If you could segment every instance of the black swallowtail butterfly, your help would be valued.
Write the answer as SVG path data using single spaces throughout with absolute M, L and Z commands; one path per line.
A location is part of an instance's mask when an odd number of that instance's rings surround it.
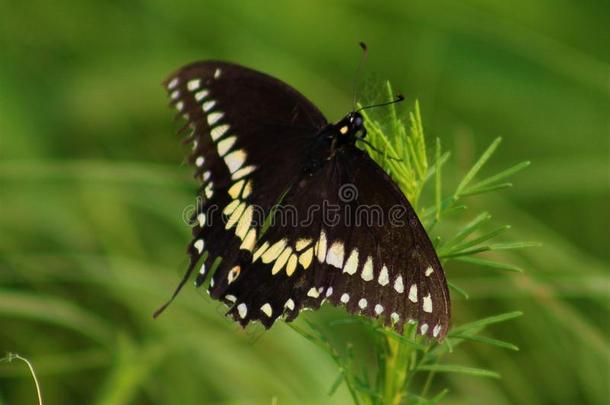
M 450 319 L 450 298 L 442 267 L 427 234 L 408 201 L 393 181 L 355 142 L 366 135 L 362 114 L 353 111 L 335 124 L 329 123 L 312 103 L 290 86 L 270 76 L 238 65 L 217 61 L 204 61 L 187 65 L 171 75 L 164 83 L 173 105 L 188 122 L 181 132 L 190 132 L 186 140 L 193 148 L 188 160 L 196 167 L 196 178 L 201 179 L 200 197 L 202 202 L 193 218 L 193 238 L 188 248 L 191 263 L 172 300 L 196 268 L 200 269 L 195 285 L 200 286 L 209 278 L 209 295 L 229 305 L 228 314 L 245 327 L 250 321 L 259 321 L 268 329 L 280 315 L 291 321 L 304 309 L 316 309 L 326 300 L 349 311 L 378 319 L 402 333 L 405 322 L 418 323 L 417 332 L 441 340 L 447 332 Z M 298 221 L 276 221 L 278 202 L 283 207 L 291 207 Z M 371 208 L 364 224 L 361 207 Z M 330 207 L 336 207 L 334 218 L 329 220 Z M 375 213 L 377 221 L 370 221 Z

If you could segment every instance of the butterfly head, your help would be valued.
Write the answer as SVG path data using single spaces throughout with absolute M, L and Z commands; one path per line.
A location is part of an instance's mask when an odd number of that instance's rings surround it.
M 345 142 L 350 142 L 352 143 L 359 139 L 363 139 L 366 135 L 366 130 L 364 126 L 364 120 L 361 114 L 357 112 L 351 112 L 336 124 L 334 126 L 338 133 L 338 137 L 340 141 Z

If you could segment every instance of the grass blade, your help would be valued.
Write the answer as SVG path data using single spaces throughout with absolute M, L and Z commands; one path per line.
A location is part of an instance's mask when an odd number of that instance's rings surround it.
M 456 373 L 463 374 L 480 377 L 496 378 L 500 378 L 500 375 L 497 373 L 489 370 L 477 368 L 462 366 L 458 365 L 440 364 L 434 365 L 422 365 L 417 368 L 418 371 L 430 371 L 448 373 Z
M 457 257 L 454 259 L 463 262 L 496 269 L 514 272 L 523 273 L 524 270 L 519 267 L 510 264 L 484 259 L 466 256 L 461 257 Z
M 489 159 L 493 154 L 501 142 L 502 138 L 498 136 L 492 143 L 484 152 L 479 159 L 467 173 L 459 184 L 454 195 L 461 196 L 463 191 L 473 179 L 484 165 Z

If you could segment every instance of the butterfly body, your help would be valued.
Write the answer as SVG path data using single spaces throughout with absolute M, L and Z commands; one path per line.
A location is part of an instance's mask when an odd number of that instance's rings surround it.
M 450 316 L 449 294 L 441 265 L 430 241 L 412 207 L 392 179 L 356 143 L 366 135 L 363 116 L 352 111 L 336 123 L 329 123 L 315 106 L 293 88 L 268 75 L 236 65 L 217 61 L 204 61 L 189 65 L 172 74 L 165 83 L 173 105 L 188 121 L 189 135 L 186 140 L 194 145 L 189 160 L 196 168 L 195 175 L 202 183 L 200 194 L 201 203 L 193 217 L 193 238 L 188 250 L 191 260 L 189 269 L 176 293 L 192 273 L 199 268 L 196 285 L 201 286 L 208 279 L 210 296 L 229 305 L 228 314 L 244 326 L 256 320 L 269 328 L 280 315 L 290 322 L 304 309 L 316 309 L 325 301 L 380 321 L 401 331 L 405 322 L 417 322 L 420 334 L 442 339 L 447 332 Z M 220 263 L 212 273 L 213 262 Z

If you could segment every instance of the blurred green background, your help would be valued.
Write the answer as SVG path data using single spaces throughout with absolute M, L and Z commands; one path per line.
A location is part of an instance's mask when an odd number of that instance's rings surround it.
M 445 404 L 608 403 L 608 292 L 608 193 L 610 3 L 599 1 L 340 1 L 265 2 L 191 1 L 4 1 L 0 2 L 0 350 L 20 353 L 35 363 L 47 404 L 347 404 L 350 397 L 343 386 L 330 398 L 327 394 L 339 371 L 325 354 L 280 322 L 266 334 L 255 328 L 244 332 L 221 316 L 222 308 L 191 287 L 155 322 L 150 313 L 168 297 L 186 265 L 185 248 L 190 232 L 181 219 L 182 210 L 194 201 L 195 183 L 183 162 L 183 153 L 160 81 L 171 71 L 188 62 L 208 58 L 226 59 L 262 70 L 287 81 L 313 100 L 332 121 L 350 110 L 353 73 L 360 56 L 356 42 L 363 39 L 370 46 L 367 75 L 389 80 L 413 102 L 418 97 L 428 138 L 438 136 L 453 155 L 445 171 L 449 188 L 497 135 L 505 140 L 485 171 L 490 173 L 522 160 L 532 160 L 532 166 L 514 178 L 515 188 L 472 201 L 473 208 L 492 212 L 496 223 L 514 226 L 506 240 L 540 241 L 544 246 L 501 255 L 500 259 L 525 268 L 523 275 L 447 266 L 448 279 L 471 293 L 468 301 L 453 293 L 455 323 L 520 309 L 525 316 L 490 330 L 487 335 L 515 342 L 522 350 L 511 352 L 474 343 L 463 344 L 448 361 L 499 371 L 501 380 L 444 375 L 434 385 L 451 389 Z M 23 364 L 0 364 L 0 404 L 35 404 L 34 386 Z M 311 321 L 342 314 L 327 308 L 306 315 Z M 459 221 L 472 219 L 468 210 Z

